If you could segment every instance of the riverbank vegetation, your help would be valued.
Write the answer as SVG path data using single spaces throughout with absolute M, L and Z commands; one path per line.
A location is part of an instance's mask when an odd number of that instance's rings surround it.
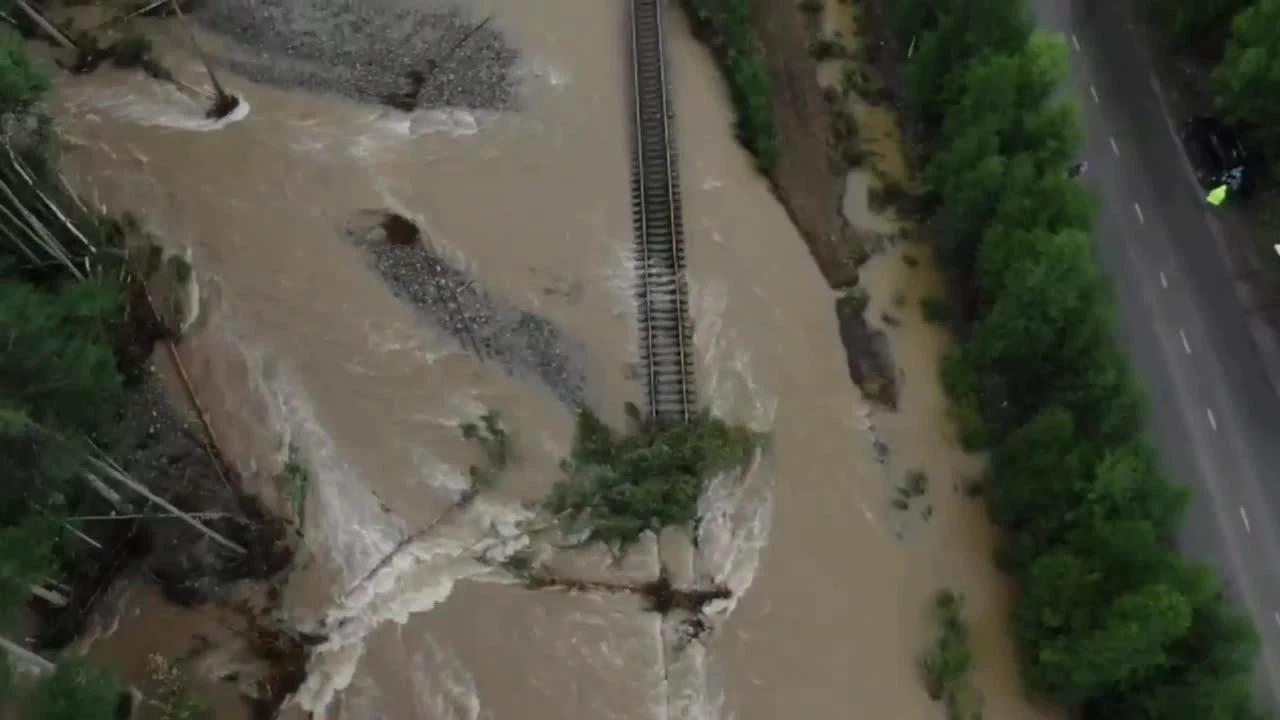
M 928 693 L 932 699 L 943 702 L 949 720 L 982 720 L 981 697 L 972 686 L 970 676 L 973 666 L 968 623 L 963 618 L 963 596 L 949 589 L 943 589 L 936 593 L 930 609 L 934 638 L 919 658 L 920 671 Z
M 258 573 L 269 574 L 287 562 L 288 551 L 276 545 L 277 531 L 256 506 L 235 506 L 242 498 L 215 497 L 196 487 L 205 469 L 187 465 L 189 448 L 201 454 L 200 463 L 221 463 L 191 439 L 188 446 L 169 442 L 185 431 L 167 426 L 163 403 L 147 393 L 157 386 L 148 364 L 153 345 L 168 334 L 136 272 L 148 262 L 131 256 L 125 237 L 137 227 L 88 207 L 67 189 L 56 168 L 56 136 L 40 105 L 51 79 L 31 59 L 15 33 L 0 33 L 0 332 L 5 350 L 0 355 L 0 452 L 6 471 L 0 515 L 0 632 L 6 682 L 0 683 L 0 705 L 32 720 L 113 718 L 132 701 L 112 673 L 69 654 L 46 660 L 75 638 L 108 585 L 126 568 L 144 569 L 168 594 L 197 604 L 210 595 L 214 576 L 229 582 Z M 168 717 L 199 718 L 208 714 L 189 698 L 180 668 L 170 668 L 164 696 L 145 699 Z M 189 514 L 176 506 L 193 497 L 204 497 L 214 512 Z M 180 537 L 175 555 L 158 558 Z M 30 640 L 10 642 L 21 627 Z M 136 480 L 125 466 L 140 470 Z
M 1187 494 L 1167 482 L 1143 436 L 1144 400 L 1116 343 L 1110 300 L 1096 261 L 1092 237 L 1094 199 L 1066 174 L 1080 147 L 1081 130 L 1075 109 L 1057 99 L 1068 68 L 1062 39 L 1034 33 L 1025 0 L 906 0 L 885 4 L 887 34 L 904 66 L 904 101 L 915 123 L 929 205 L 934 208 L 937 246 L 959 295 L 952 304 L 963 321 L 961 343 L 944 361 L 943 376 L 965 444 L 993 450 L 987 494 L 991 517 L 1004 533 L 997 559 L 1020 585 L 1013 621 L 1027 692 L 1095 720 L 1253 719 L 1259 717 L 1249 694 L 1256 640 L 1246 620 L 1224 603 L 1218 579 L 1169 552 Z
M 93 273 L 82 263 L 88 246 L 105 240 L 96 217 L 66 218 L 52 208 L 75 208 L 67 203 L 44 204 L 50 192 L 61 201 L 63 195 L 45 180 L 50 169 L 42 163 L 46 132 L 33 109 L 50 82 L 29 59 L 16 36 L 5 34 L 0 41 L 0 107 L 4 107 L 5 154 L 0 159 L 0 176 L 3 241 L 0 245 L 0 329 L 7 348 L 0 358 L 0 453 L 6 460 L 5 503 L 0 525 L 0 632 L 12 635 L 35 588 L 60 585 L 60 565 L 77 540 L 73 517 L 86 514 L 94 491 L 86 478 L 87 464 L 110 431 L 123 398 L 124 380 L 114 357 L 126 298 L 113 273 Z M 0 701 L 19 704 L 29 718 L 113 718 L 124 687 L 108 673 L 70 658 L 45 671 L 39 681 L 25 688 L 19 683 L 5 681 Z M 8 678 L 14 673 L 9 651 L 4 667 Z
M 768 73 L 756 34 L 756 15 L 753 0 L 683 0 L 696 35 L 711 49 L 724 74 L 737 113 L 736 130 L 739 140 L 755 158 L 762 172 L 768 172 L 777 160 L 779 149 L 778 132 L 770 105 Z
M 555 486 L 545 505 L 549 511 L 560 518 L 567 535 L 584 538 L 584 542 L 599 540 L 619 550 L 635 541 L 645 530 L 657 533 L 667 525 L 690 526 L 696 521 L 698 499 L 714 476 L 747 465 L 766 438 L 747 428 L 730 424 L 705 411 L 687 423 L 660 423 L 641 418 L 638 409 L 628 405 L 630 425 L 626 433 L 615 431 L 588 409 L 579 410 L 572 455 L 562 463 L 566 477 Z
M 1256 145 L 1274 161 L 1280 154 L 1280 68 L 1280 0 L 1150 0 L 1152 15 L 1175 51 L 1190 55 L 1212 70 L 1212 86 L 1219 110 L 1230 120 L 1249 134 Z

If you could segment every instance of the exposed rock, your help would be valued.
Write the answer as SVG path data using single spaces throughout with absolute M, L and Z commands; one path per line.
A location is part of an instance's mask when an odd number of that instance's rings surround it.
M 870 327 L 865 317 L 865 299 L 855 294 L 847 293 L 836 299 L 835 306 L 842 343 L 845 349 L 850 376 L 868 399 L 892 409 L 896 409 L 898 393 L 896 365 L 893 361 L 888 338 L 884 332 Z

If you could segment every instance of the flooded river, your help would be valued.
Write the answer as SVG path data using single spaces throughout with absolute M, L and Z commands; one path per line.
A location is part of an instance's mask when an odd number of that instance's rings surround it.
M 251 12 L 228 0 L 203 11 L 201 40 L 229 66 L 220 79 L 247 102 L 248 113 L 234 122 L 205 122 L 202 104 L 133 73 L 108 68 L 60 83 L 58 115 L 72 144 L 65 163 L 72 182 L 113 209 L 133 209 L 174 249 L 189 249 L 203 282 L 202 316 L 181 350 L 226 452 L 252 476 L 268 477 L 292 443 L 313 475 L 305 510 L 305 549 L 289 586 L 288 603 L 299 626 L 328 633 L 294 702 L 320 718 L 597 720 L 631 718 L 938 717 L 915 672 L 929 595 L 944 584 L 966 592 L 978 646 L 978 671 L 989 717 L 1028 717 L 1016 696 L 1004 625 L 1005 590 L 989 561 L 990 541 L 979 505 L 962 490 L 979 466 L 954 448 L 935 377 L 944 335 L 920 319 L 919 300 L 938 285 L 927 264 L 902 259 L 911 248 L 891 247 L 865 269 L 872 316 L 901 315 L 889 332 L 905 380 L 899 413 L 875 412 L 850 382 L 828 288 L 789 220 L 732 136 L 730 107 L 716 71 L 677 11 L 668 13 L 701 397 L 718 413 L 772 433 L 772 447 L 740 483 L 717 483 L 703 500 L 704 519 L 691 573 L 728 584 L 738 594 L 716 610 L 714 635 L 679 652 L 663 639 L 660 620 L 631 596 L 531 592 L 491 566 L 528 544 L 529 503 L 548 491 L 571 444 L 571 402 L 585 401 L 613 422 L 638 395 L 632 266 L 624 2 L 475 0 L 461 17 L 507 48 L 485 51 L 507 79 L 482 78 L 496 97 L 474 99 L 451 70 L 412 114 L 372 104 L 325 73 L 324 53 L 358 65 L 370 26 L 398 28 L 387 47 L 449 42 L 410 22 L 416 0 L 386 0 L 353 10 L 342 2 L 261 3 Z M 496 488 L 424 533 L 468 487 L 467 467 L 480 459 L 458 430 L 488 410 L 498 411 L 514 439 L 516 460 Z M 381 211 L 396 212 L 420 227 L 432 264 L 372 252 L 359 238 Z M 649 541 L 617 568 L 593 552 L 561 553 L 554 562 L 580 577 L 655 576 L 658 550 Z M 179 26 L 152 19 L 144 26 L 174 73 L 195 86 L 207 82 Z M 517 341 L 453 331 L 442 282 L 472 320 L 515 334 Z M 916 469 L 929 474 L 929 492 L 908 511 L 893 508 L 894 486 Z M 232 33 L 234 21 L 262 27 Z

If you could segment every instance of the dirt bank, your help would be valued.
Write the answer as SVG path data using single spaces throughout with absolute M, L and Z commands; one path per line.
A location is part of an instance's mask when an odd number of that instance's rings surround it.
M 844 218 L 842 211 L 846 168 L 835 147 L 837 121 L 818 81 L 817 64 L 810 51 L 810 34 L 806 29 L 801 11 L 796 3 L 756 0 L 759 34 L 769 74 L 771 103 L 777 124 L 780 152 L 770 176 L 776 194 L 805 240 L 827 282 L 834 288 L 849 287 L 857 283 L 857 269 L 868 257 L 866 240 Z

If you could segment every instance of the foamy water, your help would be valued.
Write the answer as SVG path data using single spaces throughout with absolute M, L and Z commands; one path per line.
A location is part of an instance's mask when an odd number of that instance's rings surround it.
M 241 96 L 235 108 L 223 118 L 210 119 L 206 114 L 213 97 L 213 88 L 199 88 L 207 94 L 198 100 L 170 85 L 158 83 L 147 87 L 145 92 L 118 95 L 109 88 L 86 90 L 77 100 L 85 107 L 119 121 L 134 123 L 143 126 L 198 132 L 210 132 L 224 129 L 247 118 L 251 109 L 250 103 Z

